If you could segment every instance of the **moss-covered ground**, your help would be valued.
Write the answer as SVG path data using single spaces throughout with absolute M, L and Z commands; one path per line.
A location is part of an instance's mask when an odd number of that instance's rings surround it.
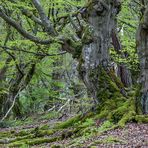
M 22 120 L 7 122 L 0 123 L 1 128 L 0 131 L 0 147 L 4 148 L 7 147 L 19 147 L 23 148 L 34 147 L 45 147 L 58 148 L 63 147 L 67 148 L 88 147 L 92 148 L 101 145 L 107 145 L 113 145 L 112 144 L 121 146 L 126 147 L 130 144 L 143 144 L 144 146 L 148 146 L 148 138 L 146 141 L 145 137 L 148 137 L 148 133 L 144 131 L 148 131 L 148 115 L 143 115 L 137 111 L 135 99 L 137 95 L 135 89 L 129 89 L 125 90 L 124 86 L 120 82 L 114 75 L 113 73 L 102 70 L 97 72 L 97 74 L 91 70 L 90 75 L 97 77 L 99 72 L 98 82 L 100 86 L 97 94 L 98 98 L 101 98 L 100 103 L 94 110 L 87 111 L 86 113 L 74 115 L 73 117 L 70 117 L 64 121 L 59 121 L 57 113 L 49 113 L 42 115 L 35 117 L 37 118 L 32 117 Z M 7 126 L 12 128 L 6 128 Z M 130 140 L 136 138 L 135 140 Z
M 120 112 L 124 107 L 120 109 L 120 107 L 112 112 L 114 116 L 108 115 L 106 119 L 101 118 L 103 113 L 105 116 L 105 111 L 99 114 L 87 113 L 84 115 L 76 115 L 66 120 L 61 122 L 57 121 L 50 121 L 44 123 L 38 124 L 34 124 L 30 122 L 31 126 L 24 125 L 18 126 L 17 122 L 17 127 L 5 128 L 0 128 L 0 147 L 5 148 L 9 147 L 18 148 L 40 147 L 63 148 L 88 147 L 92 148 L 99 145 L 105 146 L 106 145 L 113 145 L 113 144 L 125 146 L 125 148 L 128 144 L 129 138 L 128 140 L 130 134 L 135 132 L 139 128 L 137 132 L 141 132 L 141 136 L 143 133 L 143 137 L 138 137 L 143 145 L 148 146 L 144 137 L 148 136 L 148 133 L 144 133 L 144 131 L 148 130 L 147 120 L 146 116 L 135 115 L 135 117 L 129 118 L 130 122 L 137 122 L 128 124 L 123 127 L 122 120 L 126 121 L 124 116 L 121 120 L 114 119 L 118 114 L 121 116 Z M 125 107 L 127 111 L 126 105 L 129 103 L 125 101 Z M 117 120 L 119 122 L 113 122 Z M 132 129 L 134 131 L 129 131 Z M 134 129 L 135 127 L 136 125 L 136 129 Z M 145 124 L 142 123 L 145 122 Z M 122 129 L 121 127 L 122 124 Z

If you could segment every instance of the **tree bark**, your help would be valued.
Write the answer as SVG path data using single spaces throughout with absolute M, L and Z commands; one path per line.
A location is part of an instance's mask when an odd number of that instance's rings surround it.
M 139 54 L 140 66 L 141 71 L 140 78 L 141 89 L 140 96 L 140 102 L 138 103 L 141 103 L 143 114 L 148 114 L 148 3 L 147 1 L 143 1 L 143 5 L 145 6 L 143 15 L 140 22 L 137 32 L 137 42 L 136 40 L 138 53 Z
M 90 25 L 91 33 L 93 40 L 93 42 L 83 46 L 82 52 L 82 56 L 79 60 L 79 66 L 78 70 L 80 75 L 86 86 L 89 91 L 94 99 L 95 103 L 98 103 L 102 100 L 99 97 L 100 90 L 102 89 L 100 83 L 100 79 L 99 81 L 102 71 L 101 73 L 102 68 L 107 71 L 109 64 L 110 59 L 109 54 L 109 50 L 112 30 L 114 29 L 116 22 L 116 16 L 118 13 L 120 8 L 120 4 L 119 1 L 106 0 L 102 1 L 97 1 L 97 0 L 93 3 L 95 4 L 88 11 L 88 22 Z M 106 82 L 101 82 L 104 83 Z
M 3 106 L 3 115 L 5 115 L 11 106 L 16 95 L 18 96 L 17 97 L 15 103 L 15 104 L 12 110 L 14 115 L 19 118 L 22 116 L 21 110 L 21 106 L 19 101 L 19 97 L 18 92 L 24 90 L 30 82 L 34 74 L 35 70 L 36 63 L 30 63 L 29 68 L 26 75 L 22 75 L 19 71 L 17 72 L 16 73 L 16 77 L 10 81 L 9 90 L 8 96 L 7 94 L 5 97 L 5 102 Z
M 123 83 L 125 87 L 131 87 L 132 85 L 132 78 L 130 70 L 124 65 L 126 64 L 120 64 L 118 65 L 117 66 L 117 74 L 120 78 L 121 82 Z M 120 55 L 124 58 L 128 56 L 126 54 L 121 52 L 122 48 L 122 46 L 117 35 L 117 31 L 115 30 L 113 30 L 112 33 L 112 44 L 114 48 L 117 53 L 118 54 L 122 54 Z

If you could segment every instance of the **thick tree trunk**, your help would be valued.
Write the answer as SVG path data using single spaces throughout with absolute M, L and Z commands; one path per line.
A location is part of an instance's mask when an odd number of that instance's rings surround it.
M 148 114 L 148 3 L 147 1 L 143 1 L 143 5 L 145 6 L 145 11 L 143 15 L 142 19 L 139 25 L 139 27 L 137 31 L 137 48 L 139 56 L 140 62 L 141 74 L 140 79 L 141 87 L 141 91 L 140 102 L 142 106 L 142 110 L 144 114 Z
M 85 84 L 95 101 L 95 103 L 99 103 L 101 98 L 99 98 L 100 96 L 99 95 L 102 88 L 101 87 L 100 80 L 99 80 L 102 73 L 101 71 L 103 66 L 103 69 L 107 70 L 109 65 L 109 59 L 110 61 L 109 54 L 109 48 L 111 39 L 111 35 L 112 31 L 115 26 L 116 22 L 116 16 L 118 13 L 120 7 L 120 3 L 117 1 L 107 0 L 101 1 L 101 2 L 96 0 L 95 3 L 89 11 L 88 20 L 89 23 L 91 27 L 90 29 L 92 30 L 93 42 L 88 44 L 83 47 L 81 60 L 80 58 L 79 63 L 79 70 L 78 68 L 81 77 Z

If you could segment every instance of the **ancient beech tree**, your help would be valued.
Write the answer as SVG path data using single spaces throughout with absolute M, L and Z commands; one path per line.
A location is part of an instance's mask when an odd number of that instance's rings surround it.
M 147 0 L 143 0 L 141 3 L 143 6 L 142 11 L 142 15 L 141 19 L 137 32 L 137 48 L 139 56 L 140 62 L 141 73 L 140 80 L 141 85 L 140 102 L 138 102 L 142 104 L 142 110 L 144 114 L 147 114 L 148 112 L 148 2 Z
M 116 25 L 116 17 L 120 10 L 120 1 L 116 0 L 92 0 L 88 1 L 86 5 L 70 15 L 65 16 L 57 18 L 57 26 L 61 19 L 67 20 L 72 24 L 73 28 L 76 33 L 78 43 L 74 44 L 71 39 L 66 37 L 59 32 L 54 26 L 51 20 L 47 16 L 39 0 L 33 0 L 32 3 L 36 10 L 37 15 L 36 16 L 32 13 L 27 13 L 27 10 L 24 8 L 20 8 L 24 15 L 25 15 L 31 19 L 37 24 L 43 28 L 43 30 L 47 35 L 47 39 L 41 39 L 38 37 L 33 35 L 27 31 L 12 18 L 6 14 L 6 8 L 0 6 L 0 17 L 17 30 L 23 37 L 32 41 L 38 44 L 49 45 L 56 40 L 56 41 L 60 43 L 62 50 L 65 50 L 73 55 L 77 59 L 79 63 L 78 70 L 81 78 L 84 82 L 90 93 L 93 97 L 95 102 L 97 103 L 101 101 L 101 96 L 100 98 L 101 91 L 100 78 L 103 70 L 106 74 L 109 70 L 110 62 L 109 49 L 111 40 L 111 36 L 112 32 Z M 79 19 L 85 20 L 85 23 L 80 23 L 83 22 Z M 122 92 L 122 86 L 118 86 L 120 87 Z M 77 18 L 77 25 L 76 23 Z
M 48 46 L 54 42 L 61 44 L 61 49 L 70 53 L 78 60 L 78 71 L 81 78 L 85 84 L 88 90 L 94 99 L 95 104 L 97 104 L 104 101 L 105 98 L 114 98 L 116 93 L 116 98 L 126 96 L 123 85 L 110 68 L 110 59 L 109 50 L 111 43 L 111 39 L 112 33 L 116 27 L 117 15 L 120 10 L 121 4 L 120 0 L 88 0 L 85 6 L 74 11 L 67 15 L 62 16 L 58 16 L 53 22 L 47 15 L 44 10 L 42 5 L 39 0 L 32 0 L 33 7 L 35 8 L 35 13 L 29 13 L 30 10 L 27 10 L 21 6 L 20 10 L 25 16 L 32 20 L 35 24 L 39 26 L 46 35 L 44 39 L 34 35 L 26 30 L 20 25 L 14 19 L 7 15 L 6 10 L 8 9 L 3 6 L 0 7 L 0 17 L 17 30 L 24 38 L 24 39 L 28 39 L 37 44 L 40 44 Z M 143 83 L 143 104 L 147 103 L 148 97 L 147 89 L 148 85 L 148 79 L 146 75 L 147 71 L 146 67 L 148 64 L 145 63 L 146 59 L 147 39 L 147 22 L 144 28 L 140 27 L 139 30 L 140 34 L 139 40 L 138 49 L 144 51 L 144 56 L 141 56 L 142 74 L 144 78 Z M 62 32 L 62 28 L 64 28 L 67 24 L 71 24 L 72 28 L 75 33 L 73 37 L 69 37 L 65 36 Z M 145 22 L 147 21 L 146 8 L 144 18 Z M 146 112 L 147 108 L 144 104 L 143 107 L 144 112 Z M 117 95 L 116 90 L 118 93 Z

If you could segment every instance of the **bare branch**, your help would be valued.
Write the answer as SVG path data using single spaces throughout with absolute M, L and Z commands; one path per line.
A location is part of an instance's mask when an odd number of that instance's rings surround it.
M 129 23 L 125 22 L 125 21 L 118 18 L 118 21 L 132 28 L 136 29 L 137 27 Z
M 30 54 L 34 54 L 36 56 L 44 56 L 42 57 L 47 56 L 56 56 L 65 54 L 68 52 L 64 51 L 59 53 L 52 54 L 44 53 L 39 53 L 28 51 L 21 49 L 15 48 L 17 47 L 12 47 L 0 46 L 0 48 L 4 49 L 5 50 L 19 51 L 20 51 Z
M 12 26 L 24 37 L 36 43 L 43 44 L 49 44 L 53 42 L 52 38 L 50 41 L 50 39 L 46 40 L 43 40 L 39 38 L 32 35 L 25 30 L 14 20 L 6 15 L 1 8 L 0 6 L 0 17 L 6 21 L 6 22 Z
M 16 97 L 17 98 L 19 94 L 21 89 L 20 88 L 17 94 L 16 94 L 14 98 L 11 106 L 8 111 L 5 115 L 1 120 L 1 122 L 6 119 L 8 115 L 14 106 L 16 101 Z
M 22 9 L 22 14 L 26 16 L 32 20 L 36 23 L 42 26 L 43 25 L 41 20 L 35 16 L 34 17 L 33 13 L 26 9 Z
M 44 27 L 46 31 L 49 35 L 56 35 L 56 33 L 54 29 L 52 24 L 44 12 L 44 11 L 41 5 L 40 0 L 33 0 L 33 3 L 38 12 L 40 16 L 40 18 Z
M 12 54 L 6 50 L 5 51 L 14 61 L 17 69 L 19 73 L 23 76 L 24 74 L 21 70 L 19 66 L 16 61 L 16 57 Z
M 58 113 L 67 105 L 69 104 L 71 100 L 69 98 L 64 105 L 60 107 L 60 110 L 59 108 Z

